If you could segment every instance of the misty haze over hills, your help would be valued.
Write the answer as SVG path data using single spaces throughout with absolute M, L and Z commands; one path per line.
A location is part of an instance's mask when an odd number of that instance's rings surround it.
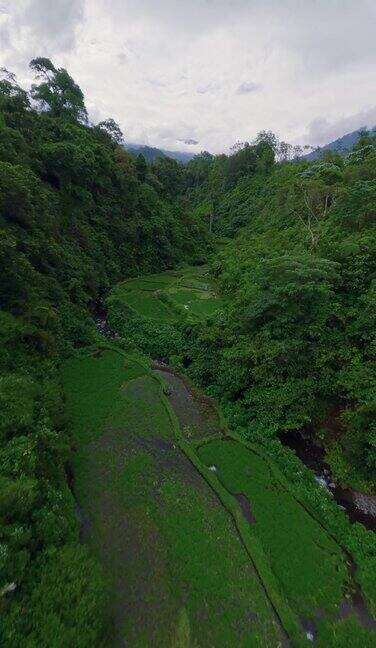
M 147 145 L 139 144 L 131 144 L 126 144 L 125 147 L 128 152 L 133 155 L 137 155 L 142 154 L 146 160 L 146 161 L 151 162 L 158 158 L 163 157 L 169 157 L 183 163 L 187 163 L 197 154 L 183 151 L 173 151 L 161 149 L 155 147 L 151 147 Z
M 329 143 L 306 155 L 304 159 L 311 160 L 319 159 L 324 151 L 335 151 L 339 153 L 345 153 L 351 150 L 358 140 L 361 132 L 366 128 L 362 127 L 352 132 L 348 133 L 341 137 Z M 368 130 L 374 133 L 376 132 L 376 126 Z
M 142 154 L 149 163 L 160 157 L 169 157 L 185 164 L 189 162 L 197 153 L 185 151 L 174 151 L 162 149 L 141 144 L 126 144 L 125 147 L 131 155 L 135 155 Z M 325 151 L 334 151 L 345 154 L 346 152 L 350 151 L 359 138 L 360 134 L 366 127 L 360 127 L 360 128 L 344 135 L 341 137 L 319 148 L 304 156 L 304 159 L 311 160 L 319 159 Z M 376 125 L 369 130 L 376 133 Z

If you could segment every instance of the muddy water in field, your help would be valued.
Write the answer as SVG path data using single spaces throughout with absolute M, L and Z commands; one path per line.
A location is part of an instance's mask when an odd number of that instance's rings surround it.
M 215 404 L 208 398 L 196 392 L 185 379 L 178 375 L 166 365 L 154 363 L 154 369 L 155 373 L 161 376 L 168 386 L 168 395 L 170 402 L 177 417 L 181 428 L 185 433 L 185 437 L 193 439 L 198 439 L 218 433 L 220 429 L 220 423 Z

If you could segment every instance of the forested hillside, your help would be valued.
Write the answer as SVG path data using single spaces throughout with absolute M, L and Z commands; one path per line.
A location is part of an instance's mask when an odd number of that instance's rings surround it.
M 63 466 L 73 442 L 64 431 L 64 412 L 57 370 L 58 362 L 74 348 L 94 340 L 94 325 L 89 316 L 89 303 L 120 278 L 171 267 L 181 260 L 201 260 L 206 251 L 204 228 L 149 174 L 144 159 L 133 161 L 120 144 L 123 134 L 111 118 L 95 126 L 89 125 L 82 92 L 64 69 L 56 69 L 48 59 L 35 59 L 30 65 L 37 79 L 29 94 L 19 87 L 14 76 L 4 70 L 0 86 L 0 342 L 1 346 L 0 411 L 1 451 L 0 468 L 0 515 L 1 521 L 0 572 L 1 646 L 55 646 L 57 636 L 63 636 L 63 646 L 95 646 L 103 626 L 102 587 L 98 567 L 79 541 L 79 526 Z
M 306 159 L 310 161 L 320 159 L 324 153 L 329 151 L 343 155 L 347 155 L 358 141 L 364 132 L 364 127 L 346 134 L 331 142 L 321 147 L 318 147 L 317 149 L 306 155 Z M 371 131 L 374 135 L 376 129 L 372 127 Z
M 125 147 L 131 155 L 136 156 L 142 154 L 147 162 L 151 162 L 161 157 L 169 157 L 179 162 L 186 163 L 190 161 L 194 157 L 193 153 L 182 151 L 171 151 L 145 145 L 130 144 Z
M 188 648 L 199 645 L 229 646 L 238 632 L 246 642 L 251 627 L 254 646 L 277 646 L 286 631 L 294 646 L 306 645 L 301 618 L 320 620 L 319 648 L 372 645 L 376 602 L 375 578 L 376 548 L 373 533 L 349 520 L 280 440 L 287 431 L 301 431 L 324 448 L 331 471 L 340 484 L 373 494 L 376 486 L 376 374 L 375 351 L 376 309 L 376 142 L 365 133 L 347 157 L 328 154 L 319 163 L 302 160 L 298 150 L 262 131 L 253 143 L 238 144 L 231 155 L 200 154 L 184 165 L 165 156 L 148 163 L 141 153 L 133 158 L 124 150 L 122 133 L 112 118 L 95 125 L 89 123 L 82 92 L 68 73 L 43 57 L 30 62 L 36 80 L 29 93 L 21 88 L 12 74 L 4 70 L 0 86 L 0 435 L 0 645 L 48 648 L 112 646 L 113 622 L 106 597 L 116 591 L 123 607 L 115 631 L 136 647 L 157 636 L 155 645 Z M 107 311 L 106 329 L 113 338 L 106 346 L 96 330 L 90 309 L 99 298 Z M 342 619 L 342 605 L 361 587 L 362 628 L 354 616 L 357 602 Z M 83 536 L 82 515 L 91 512 L 91 542 Z M 207 392 L 198 395 L 175 371 L 179 371 Z M 154 616 L 148 616 L 138 601 L 140 587 Z M 159 373 L 170 364 L 168 389 Z M 145 567 L 153 559 L 155 568 L 150 578 Z
M 265 135 L 254 147 L 246 146 L 231 158 L 219 157 L 209 162 L 207 177 L 208 195 L 204 209 L 212 214 L 214 232 L 235 238 L 213 261 L 213 272 L 224 295 L 229 295 L 229 306 L 205 326 L 192 330 L 185 360 L 192 376 L 209 386 L 211 392 L 226 401 L 228 414 L 254 438 L 272 437 L 287 430 L 305 428 L 324 442 L 332 469 L 341 481 L 361 489 L 374 489 L 376 477 L 376 367 L 375 363 L 376 215 L 376 143 L 373 137 L 364 135 L 346 159 L 329 153 L 322 162 L 312 163 L 284 160 L 272 137 Z M 281 156 L 278 164 L 273 163 L 273 153 Z M 260 145 L 265 149 L 260 157 Z
M 373 614 L 376 608 L 375 570 L 376 548 L 374 533 L 347 516 L 333 498 L 333 492 L 317 485 L 312 474 L 282 442 L 288 431 L 299 431 L 311 441 L 311 449 L 322 446 L 334 481 L 370 495 L 371 509 L 374 504 L 375 474 L 375 391 L 374 330 L 376 146 L 372 137 L 365 135 L 348 158 L 330 155 L 318 164 L 300 160 L 286 144 L 279 144 L 273 134 L 263 131 L 254 143 L 242 145 L 230 156 L 199 155 L 183 169 L 160 160 L 153 172 L 170 192 L 181 191 L 197 215 L 215 235 L 215 249 L 211 257 L 209 278 L 192 276 L 183 280 L 177 275 L 157 275 L 117 285 L 106 300 L 110 324 L 119 334 L 122 348 L 164 360 L 205 388 L 207 394 L 219 401 L 228 426 L 224 441 L 220 434 L 196 442 L 189 427 L 184 429 L 197 462 L 219 472 L 220 483 L 231 494 L 248 495 L 251 508 L 244 514 L 262 545 L 284 593 L 283 600 L 312 619 L 323 614 L 326 623 L 314 625 L 318 645 L 345 648 L 358 645 L 373 645 L 375 636 L 363 630 L 376 628 L 371 616 L 362 628 L 349 612 L 338 622 L 325 613 L 344 585 L 339 584 L 341 568 L 337 566 L 334 574 L 324 575 L 324 557 L 318 557 L 319 569 L 309 551 L 310 543 L 319 548 L 323 543 L 312 539 L 313 530 L 291 510 L 280 491 L 273 506 L 268 497 L 279 488 L 274 479 L 276 467 L 282 472 L 295 501 L 315 517 L 345 555 L 356 564 L 355 580 L 366 596 Z M 196 318 L 194 290 L 209 291 L 212 284 L 221 297 L 214 311 L 204 310 Z M 266 453 L 273 467 L 270 472 L 231 442 L 240 438 L 243 446 Z M 338 588 L 336 596 L 324 590 L 323 586 Z M 288 629 L 293 646 L 298 643 Z

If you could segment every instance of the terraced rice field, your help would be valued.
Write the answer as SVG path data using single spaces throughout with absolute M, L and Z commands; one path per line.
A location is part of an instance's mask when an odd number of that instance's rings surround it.
M 187 380 L 162 364 L 151 368 L 151 361 L 141 354 L 102 344 L 65 362 L 63 370 L 67 418 L 75 449 L 72 461 L 75 495 L 84 514 L 86 540 L 101 562 L 106 579 L 110 625 L 106 645 L 136 648 L 273 648 L 310 646 L 313 640 L 318 648 L 373 648 L 376 625 L 354 580 L 350 558 L 292 490 L 271 459 L 259 447 L 251 446 L 226 429 L 216 404 L 198 392 Z M 137 314 L 136 328 L 140 321 L 153 322 L 150 335 L 155 335 L 157 321 L 172 335 L 183 308 L 192 319 L 206 317 L 222 306 L 203 267 L 126 280 L 111 292 Z
M 195 268 L 189 267 L 182 270 L 147 276 L 128 280 L 115 287 L 116 297 L 122 300 L 139 315 L 160 322 L 175 322 L 183 313 L 194 318 L 200 318 L 209 316 L 221 307 L 222 303 L 215 291 L 215 286 L 208 276 L 208 272 L 205 266 Z
M 88 541 L 103 565 L 107 579 L 110 616 L 112 620 L 112 646 L 171 647 L 207 646 L 276 647 L 282 645 L 283 635 L 262 585 L 229 517 L 213 492 L 175 443 L 172 425 L 162 399 L 160 385 L 142 365 L 112 351 L 104 351 L 68 361 L 63 372 L 69 421 L 77 446 L 73 464 L 76 496 L 90 521 Z

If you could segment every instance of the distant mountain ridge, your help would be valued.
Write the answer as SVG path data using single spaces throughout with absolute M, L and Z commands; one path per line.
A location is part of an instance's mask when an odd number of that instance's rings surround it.
M 142 154 L 148 162 L 152 162 L 158 158 L 163 157 L 168 157 L 184 164 L 188 163 L 197 153 L 185 151 L 172 151 L 146 145 L 129 143 L 125 145 L 126 150 L 132 155 Z M 311 161 L 320 159 L 325 151 L 330 151 L 337 152 L 341 154 L 345 154 L 351 150 L 358 140 L 361 132 L 364 128 L 363 127 L 346 134 L 327 144 L 305 155 L 304 159 Z M 376 126 L 368 130 L 376 135 Z
M 149 163 L 155 160 L 160 157 L 169 157 L 183 163 L 188 163 L 195 155 L 195 153 L 186 152 L 182 151 L 173 151 L 160 149 L 155 147 L 151 147 L 146 145 L 134 144 L 126 144 L 125 147 L 128 152 L 132 155 L 137 155 L 142 154 Z
M 363 129 L 361 128 L 357 130 L 349 133 L 323 146 L 304 156 L 305 159 L 310 160 L 315 160 L 320 159 L 324 151 L 331 151 L 340 153 L 344 154 L 351 150 L 358 140 Z M 376 126 L 368 130 L 372 133 L 376 134 Z

